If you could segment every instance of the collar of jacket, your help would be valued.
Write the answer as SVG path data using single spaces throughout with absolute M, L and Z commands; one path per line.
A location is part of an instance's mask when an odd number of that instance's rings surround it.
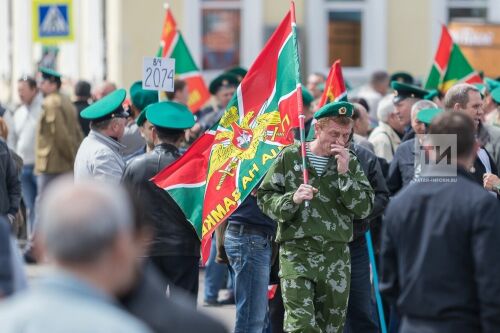
M 457 165 L 457 175 L 460 175 L 474 182 L 476 182 L 476 181 L 470 172 L 466 170 L 466 169 L 459 165 Z
M 477 137 L 482 147 L 488 143 L 490 139 L 490 136 L 487 129 L 483 123 L 481 121 L 478 126 L 477 135 Z
M 122 149 L 126 148 L 126 146 L 117 141 L 116 141 L 110 137 L 109 137 L 98 132 L 93 130 L 90 130 L 89 137 L 93 138 L 98 141 L 99 141 L 109 147 L 113 150 L 118 152 Z

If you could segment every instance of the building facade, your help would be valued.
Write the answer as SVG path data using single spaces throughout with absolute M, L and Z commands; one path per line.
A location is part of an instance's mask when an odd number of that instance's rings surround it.
M 295 0 L 303 76 L 311 72 L 326 72 L 334 59 L 341 58 L 346 79 L 354 86 L 365 81 L 374 70 L 384 69 L 390 72 L 404 70 L 424 79 L 428 72 L 439 38 L 441 24 L 459 20 L 500 23 L 500 1 L 489 0 Z M 141 78 L 142 57 L 156 55 L 164 17 L 164 0 L 73 0 L 73 25 L 75 29 L 75 42 L 59 44 L 55 50 L 32 42 L 32 0 L 0 0 L 0 93 L 0 102 L 17 102 L 16 80 L 24 74 L 33 74 L 41 59 L 55 59 L 57 68 L 70 82 L 82 77 L 96 85 L 105 80 L 113 81 L 119 86 L 128 87 L 132 82 Z M 290 2 L 286 0 L 170 0 L 169 5 L 197 63 L 208 81 L 223 69 L 237 65 L 248 68 L 288 9 Z

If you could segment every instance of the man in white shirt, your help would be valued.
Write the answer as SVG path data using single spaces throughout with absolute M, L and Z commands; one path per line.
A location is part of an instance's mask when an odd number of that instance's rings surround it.
M 42 109 L 43 95 L 37 90 L 37 84 L 34 78 L 30 77 L 23 77 L 18 82 L 18 91 L 19 97 L 22 103 L 14 113 L 12 124 L 9 133 L 9 145 L 23 160 L 23 166 L 21 178 L 22 186 L 22 194 L 24 202 L 28 211 L 28 232 L 31 233 L 33 225 L 35 209 L 34 208 L 35 199 L 37 195 L 37 188 L 36 177 L 33 172 L 35 160 L 35 139 L 37 123 Z

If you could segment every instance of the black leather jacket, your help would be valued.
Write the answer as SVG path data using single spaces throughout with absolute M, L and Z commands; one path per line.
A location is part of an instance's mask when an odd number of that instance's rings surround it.
M 366 219 L 355 219 L 353 222 L 353 240 L 356 240 L 363 236 L 366 231 L 370 228 L 370 224 L 373 220 L 382 215 L 383 212 L 389 201 L 389 192 L 381 169 L 376 155 L 367 149 L 357 144 L 352 144 L 351 148 L 355 153 L 358 158 L 360 165 L 365 173 L 375 193 L 375 199 L 372 212 Z
M 7 145 L 4 140 L 0 138 L 0 215 L 5 217 L 9 214 L 14 215 L 18 212 L 20 206 L 21 196 L 21 184 L 18 170 L 12 155 Z
M 178 149 L 174 146 L 169 144 L 161 144 L 154 147 L 152 151 L 134 158 L 126 167 L 123 177 L 123 182 L 133 190 L 141 202 L 144 211 L 140 213 L 141 218 L 148 219 L 153 222 L 155 233 L 153 241 L 150 248 L 150 256 L 200 256 L 200 242 L 193 227 L 186 218 L 180 208 L 166 191 L 158 187 L 149 180 L 181 156 Z

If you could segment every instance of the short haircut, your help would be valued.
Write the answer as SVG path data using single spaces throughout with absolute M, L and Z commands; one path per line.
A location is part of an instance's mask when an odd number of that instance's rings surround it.
M 437 104 L 434 103 L 434 102 L 427 100 L 420 100 L 411 106 L 411 117 L 413 118 L 420 110 L 432 108 L 438 108 Z
M 389 74 L 385 71 L 376 71 L 372 73 L 370 80 L 371 84 L 383 83 L 385 81 L 389 79 Z
M 353 105 L 353 112 L 352 119 L 355 120 L 359 119 L 361 116 L 361 108 L 365 106 L 361 105 L 363 104 L 352 102 L 352 99 L 351 102 Z
M 61 88 L 62 84 L 61 78 L 52 76 L 42 79 L 51 83 L 56 84 L 58 91 Z
M 369 114 L 370 108 L 366 100 L 367 99 L 365 99 L 361 97 L 351 97 L 350 99 L 349 97 L 349 102 L 353 103 L 358 103 L 362 105 L 366 110 Z
M 22 76 L 18 81 L 19 83 L 24 82 L 26 82 L 28 85 L 31 90 L 32 88 L 32 90 L 37 88 L 37 82 L 33 77 L 29 76 Z
M 79 264 L 95 263 L 114 243 L 118 235 L 122 232 L 132 233 L 133 223 L 133 216 L 130 199 L 125 190 L 120 186 L 108 184 L 104 182 L 88 181 L 75 184 L 71 178 L 64 177 L 53 182 L 48 188 L 40 202 L 40 236 L 49 255 L 62 263 Z
M 459 112 L 452 112 L 446 111 L 437 116 L 432 122 L 429 128 L 429 134 L 455 134 L 457 137 L 457 158 L 466 158 L 473 154 L 474 145 L 476 141 L 475 136 L 475 127 L 471 118 L 466 114 Z
M 113 120 L 117 118 L 106 118 L 108 119 L 100 120 L 92 120 L 90 123 L 90 128 L 93 130 L 97 131 L 101 131 L 107 129 L 110 125 Z
M 379 121 L 386 123 L 389 119 L 390 115 L 395 111 L 395 107 L 393 101 L 393 96 L 389 95 L 387 95 L 381 100 L 380 101 L 377 108 L 377 117 Z
M 325 117 L 318 119 L 317 123 L 319 127 L 323 128 L 331 121 L 332 121 L 342 126 L 350 125 L 353 123 L 353 119 L 349 117 L 345 116 L 333 116 L 329 117 Z
M 469 92 L 474 91 L 479 93 L 479 90 L 475 86 L 465 83 L 461 83 L 463 84 L 458 84 L 451 87 L 447 92 L 444 98 L 444 104 L 445 110 L 449 111 L 453 111 L 455 104 L 459 104 L 461 108 L 465 109 L 467 104 L 469 101 Z
M 159 139 L 162 141 L 176 142 L 177 141 L 182 137 L 184 136 L 185 131 L 181 129 L 172 129 L 156 126 L 154 126 L 156 130 Z
M 186 86 L 186 81 L 185 81 L 181 79 L 175 79 L 174 82 L 174 91 L 170 92 L 168 92 L 167 90 L 166 95 L 169 101 L 171 101 L 175 98 L 175 94 L 178 92 L 182 91 Z

